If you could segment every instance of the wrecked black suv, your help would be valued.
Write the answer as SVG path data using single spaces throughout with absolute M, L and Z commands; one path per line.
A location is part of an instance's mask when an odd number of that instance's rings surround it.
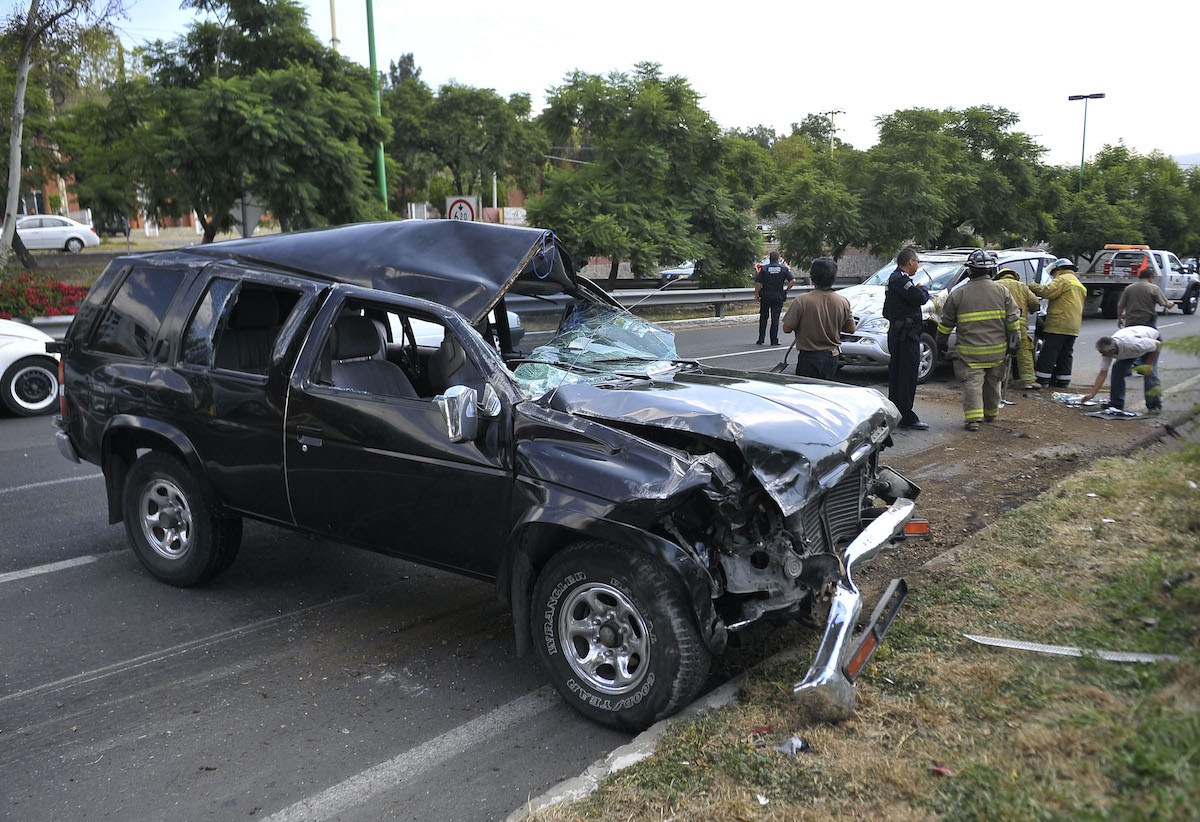
M 61 344 L 63 379 L 57 441 L 66 458 L 97 463 L 105 475 L 110 522 L 124 521 L 133 550 L 150 573 L 171 585 L 199 585 L 229 567 L 239 548 L 244 516 L 329 537 L 493 582 L 511 608 L 519 651 L 534 649 L 554 685 L 579 712 L 607 724 L 640 729 L 692 699 L 731 635 L 764 618 L 795 618 L 829 599 L 827 625 L 816 663 L 796 692 L 817 717 L 844 718 L 855 702 L 852 682 L 903 599 L 898 579 L 852 648 L 862 603 L 852 575 L 855 566 L 906 537 L 918 488 L 878 462 L 899 414 L 874 390 L 776 375 L 718 370 L 679 358 L 670 334 L 630 314 L 584 278 L 550 232 L 453 221 L 410 221 L 356 225 L 116 258 L 98 279 Z M 569 298 L 556 337 L 526 354 L 511 349 L 504 295 Z M 413 333 L 415 321 L 441 327 L 440 343 Z

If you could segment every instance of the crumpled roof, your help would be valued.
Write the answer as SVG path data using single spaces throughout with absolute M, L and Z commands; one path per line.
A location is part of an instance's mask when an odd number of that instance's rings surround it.
M 552 290 L 576 294 L 579 290 L 568 254 L 564 254 L 552 232 L 548 230 L 452 220 L 408 220 L 356 224 L 283 234 L 261 236 L 191 247 L 189 253 L 277 266 L 335 281 L 426 299 L 454 309 L 473 323 L 481 321 L 495 304 L 519 280 L 528 281 L 529 290 Z

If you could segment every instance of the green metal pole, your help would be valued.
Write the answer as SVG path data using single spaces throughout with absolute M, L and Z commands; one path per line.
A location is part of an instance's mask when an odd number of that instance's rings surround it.
M 372 0 L 366 0 L 370 68 L 375 97 L 375 107 L 377 116 L 381 116 L 381 102 L 375 46 Z M 385 162 L 383 145 L 381 141 L 377 147 L 376 158 L 376 173 L 380 195 L 386 210 L 388 206 L 388 200 L 386 188 Z

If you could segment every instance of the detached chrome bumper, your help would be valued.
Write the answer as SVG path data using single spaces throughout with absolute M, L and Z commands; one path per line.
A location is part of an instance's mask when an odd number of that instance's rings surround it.
M 836 722 L 848 718 L 853 711 L 855 700 L 854 678 L 865 659 L 862 655 L 864 647 L 868 657 L 874 646 L 874 641 L 866 648 L 867 634 L 854 659 L 858 664 L 850 675 L 844 670 L 850 653 L 850 639 L 863 606 L 862 597 L 853 580 L 853 572 L 856 567 L 872 560 L 884 549 L 890 547 L 912 517 L 915 510 L 915 501 L 901 497 L 866 527 L 845 550 L 841 556 L 844 572 L 836 587 L 831 603 L 826 628 L 813 664 L 802 681 L 793 686 L 793 693 L 814 720 Z M 886 602 L 892 596 L 890 588 L 873 620 L 878 620 Z M 887 617 L 894 617 L 898 604 Z M 901 602 L 906 588 L 900 592 Z M 875 626 L 868 626 L 869 633 Z

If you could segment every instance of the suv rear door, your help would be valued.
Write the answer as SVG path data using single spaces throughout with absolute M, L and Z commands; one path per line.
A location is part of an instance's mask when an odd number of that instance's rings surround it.
M 296 365 L 287 397 L 284 447 L 288 492 L 297 525 L 378 550 L 485 577 L 494 577 L 511 524 L 512 467 L 511 462 L 512 400 L 501 390 L 500 414 L 489 419 L 480 414 L 478 436 L 467 442 L 450 442 L 446 421 L 432 397 L 450 387 L 434 378 L 433 351 L 421 350 L 416 374 L 405 359 L 404 376 L 388 375 L 391 366 L 401 369 L 398 349 L 412 348 L 394 341 L 381 352 L 349 351 L 335 341 L 334 326 L 342 330 L 344 316 L 375 324 L 385 338 L 393 315 L 443 322 L 419 301 L 348 286 L 335 286 L 316 318 Z M 488 366 L 476 360 L 481 343 L 463 345 L 452 382 L 484 391 Z M 342 374 L 357 363 L 370 377 L 360 383 Z
M 296 329 L 317 302 L 317 285 L 303 279 L 217 264 L 208 268 L 189 299 L 193 307 L 183 327 L 168 336 L 179 341 L 172 367 L 164 369 L 157 379 L 169 419 L 189 437 L 204 463 L 211 484 L 224 505 L 241 512 L 286 523 L 292 522 L 284 485 L 282 430 L 287 383 L 298 344 Z

